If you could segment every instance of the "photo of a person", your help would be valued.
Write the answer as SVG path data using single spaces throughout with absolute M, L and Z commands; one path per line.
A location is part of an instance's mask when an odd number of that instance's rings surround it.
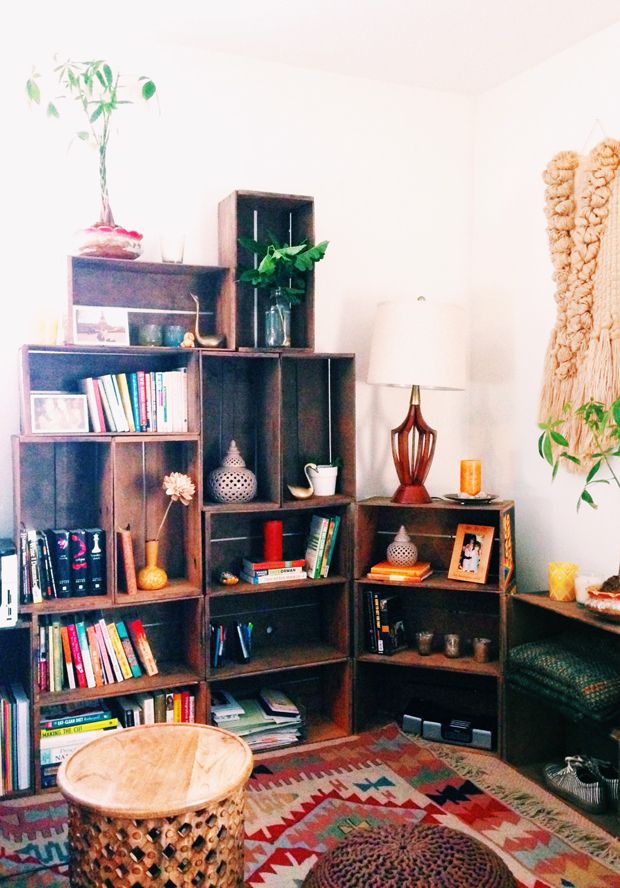
M 449 579 L 465 581 L 472 583 L 485 583 L 488 573 L 495 529 L 493 527 L 467 524 L 459 524 L 457 528 L 448 573 Z
M 31 393 L 32 411 L 32 428 L 34 432 L 67 433 L 73 433 L 87 432 L 89 428 L 86 398 L 85 395 L 48 392 L 46 393 Z
M 474 534 L 469 533 L 465 535 L 458 566 L 460 570 L 467 572 L 477 572 L 480 560 L 481 542 Z

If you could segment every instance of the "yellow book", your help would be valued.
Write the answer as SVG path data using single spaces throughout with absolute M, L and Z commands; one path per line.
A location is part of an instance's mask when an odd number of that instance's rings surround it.
M 182 696 L 180 692 L 174 692 L 173 701 L 173 721 L 176 723 L 182 723 Z
M 124 679 L 129 679 L 133 677 L 132 672 L 115 624 L 111 622 L 107 624 L 107 626 L 109 635 Z
M 128 384 L 125 373 L 118 373 L 116 377 L 121 397 L 123 408 L 126 415 L 130 431 L 136 431 Z

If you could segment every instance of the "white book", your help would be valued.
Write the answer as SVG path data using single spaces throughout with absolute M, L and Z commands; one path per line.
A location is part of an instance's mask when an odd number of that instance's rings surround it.
M 290 583 L 307 578 L 308 574 L 306 571 L 298 571 L 294 573 L 287 573 L 257 576 L 248 574 L 244 572 L 240 572 L 240 579 L 248 583 L 255 585 L 269 583 L 277 583 L 286 582 Z
M 84 620 L 75 622 L 76 631 L 80 650 L 82 658 L 88 688 L 96 687 L 96 683 L 88 644 L 88 640 Z
M 136 702 L 140 708 L 141 713 L 140 724 L 154 724 L 155 721 L 154 699 L 151 693 L 141 692 L 133 695 Z

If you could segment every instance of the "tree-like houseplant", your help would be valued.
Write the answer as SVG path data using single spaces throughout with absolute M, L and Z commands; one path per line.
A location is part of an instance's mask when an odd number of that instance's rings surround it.
M 577 510 L 585 503 L 592 508 L 598 508 L 592 492 L 598 484 L 615 484 L 620 492 L 620 473 L 615 461 L 620 455 L 620 396 L 608 405 L 591 400 L 574 410 L 570 404 L 565 405 L 562 417 L 558 419 L 550 418 L 545 422 L 538 425 L 541 431 L 538 441 L 539 454 L 552 468 L 552 479 L 556 477 L 559 468 L 563 461 L 568 461 L 578 466 L 582 465 L 582 460 L 570 452 L 568 439 L 562 434 L 562 426 L 572 418 L 576 418 L 584 424 L 591 436 L 592 448 L 587 458 L 587 474 L 577 502 Z M 609 577 L 603 584 L 600 590 L 606 593 L 620 593 L 620 567 L 618 573 Z
M 78 62 L 67 59 L 57 64 L 50 73 L 60 92 L 43 101 L 40 74 L 35 68 L 26 84 L 26 90 L 29 100 L 36 105 L 44 104 L 48 117 L 60 118 L 63 102 L 75 101 L 86 127 L 78 129 L 75 135 L 80 140 L 94 144 L 98 153 L 100 196 L 101 200 L 99 217 L 95 224 L 83 230 L 77 250 L 80 254 L 125 258 L 134 258 L 140 254 L 142 235 L 135 231 L 129 230 L 115 224 L 109 200 L 107 169 L 107 157 L 112 118 L 124 105 L 131 104 L 131 99 L 125 98 L 128 87 L 121 75 L 113 71 L 108 62 L 101 60 Z M 156 86 L 149 77 L 138 77 L 139 92 L 142 99 L 149 100 L 155 94 Z
M 272 347 L 279 346 L 290 346 L 290 311 L 291 305 L 299 304 L 306 291 L 306 280 L 308 272 L 324 257 L 329 241 L 323 241 L 313 246 L 307 241 L 294 245 L 281 244 L 276 237 L 269 233 L 267 241 L 259 241 L 244 237 L 238 239 L 241 246 L 256 256 L 256 267 L 241 270 L 239 280 L 250 284 L 255 288 L 270 291 L 270 303 L 265 315 L 265 344 Z

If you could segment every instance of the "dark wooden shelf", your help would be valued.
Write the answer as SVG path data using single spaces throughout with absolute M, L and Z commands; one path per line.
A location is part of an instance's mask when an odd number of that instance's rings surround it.
M 524 604 L 554 613 L 573 621 L 579 622 L 613 634 L 620 635 L 620 623 L 608 620 L 589 611 L 585 608 L 578 606 L 574 601 L 564 602 L 551 599 L 546 591 L 538 593 L 518 593 L 513 596 L 513 601 L 520 604 Z
M 286 670 L 299 669 L 329 664 L 342 663 L 347 662 L 347 655 L 332 646 L 325 644 L 309 644 L 307 645 L 285 645 L 262 651 L 262 655 L 253 657 L 249 662 L 240 664 L 229 664 L 223 667 L 215 669 L 210 669 L 208 677 L 210 681 L 219 681 L 253 674 L 262 673 L 272 674 Z
M 211 587 L 208 594 L 209 598 L 219 598 L 237 595 L 250 595 L 272 591 L 283 588 L 288 589 L 308 589 L 323 586 L 341 584 L 348 581 L 344 576 L 335 575 L 316 579 L 307 578 L 298 580 L 282 581 L 273 583 L 253 584 L 242 581 L 233 585 L 219 585 Z
M 273 501 L 254 500 L 246 503 L 218 503 L 211 501 L 205 501 L 202 506 L 203 512 L 215 513 L 258 512 L 273 511 L 279 509 L 280 503 Z
M 454 671 L 464 674 L 485 675 L 497 678 L 501 675 L 501 671 L 499 661 L 491 661 L 487 663 L 478 663 L 472 657 L 464 656 L 457 658 L 449 658 L 438 652 L 423 656 L 410 648 L 391 655 L 380 655 L 369 653 L 363 653 L 357 657 L 358 662 L 377 663 L 408 667 L 415 667 L 445 671 Z
M 431 576 L 421 582 L 401 581 L 386 581 L 371 579 L 367 576 L 360 577 L 358 581 L 361 585 L 372 585 L 399 588 L 403 587 L 412 588 L 437 589 L 475 593 L 488 593 L 497 594 L 501 591 L 496 582 L 482 584 L 470 583 L 458 580 L 447 579 L 447 571 L 435 570 Z M 394 567 L 394 572 L 398 574 L 398 568 Z

